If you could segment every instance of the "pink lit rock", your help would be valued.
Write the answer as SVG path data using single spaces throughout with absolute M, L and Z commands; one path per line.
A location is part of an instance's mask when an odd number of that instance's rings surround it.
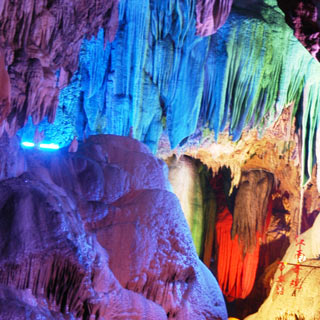
M 231 8 L 233 0 L 197 0 L 196 10 L 197 18 L 197 25 L 196 23 L 197 34 L 201 36 L 208 36 L 216 33 L 219 28 L 223 26 L 229 15 Z
M 13 165 L 7 168 L 15 172 L 1 176 L 0 187 L 0 319 L 24 319 L 29 314 L 40 319 L 65 319 L 73 316 L 79 319 L 97 318 L 102 319 L 155 319 L 228 319 L 223 298 L 215 279 L 197 257 L 188 228 L 176 196 L 169 191 L 164 164 L 153 156 L 145 146 L 130 138 L 111 136 L 93 136 L 73 154 L 64 149 L 51 154 L 38 150 L 29 150 L 19 157 L 24 159 L 24 170 L 18 172 Z M 17 158 L 10 159 L 10 153 L 6 153 L 6 163 L 17 162 Z M 3 143 L 10 150 L 10 141 L 2 138 Z
M 71 142 L 69 147 L 68 150 L 70 152 L 76 152 L 78 149 L 78 141 L 76 135 Z

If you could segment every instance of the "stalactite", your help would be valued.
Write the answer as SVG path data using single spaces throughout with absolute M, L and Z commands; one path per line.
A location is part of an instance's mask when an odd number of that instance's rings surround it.
M 319 194 L 320 192 L 320 127 L 318 124 L 316 135 L 316 141 L 315 145 L 316 151 L 316 156 L 317 172 L 316 179 L 317 183 L 317 187 Z
M 197 0 L 196 10 L 197 16 L 197 34 L 203 36 L 207 36 L 216 33 L 219 28 L 224 24 L 228 17 L 232 6 L 233 0 Z
M 204 240 L 206 220 L 207 214 L 209 220 L 213 220 L 211 216 L 212 212 L 211 208 L 207 207 L 204 201 L 205 195 L 201 177 L 198 172 L 198 165 L 194 159 L 187 157 L 182 157 L 179 159 L 175 158 L 168 159 L 169 171 L 169 180 L 173 187 L 173 190 L 179 199 L 186 219 L 188 223 L 196 250 L 199 256 L 202 257 L 204 248 Z
M 305 89 L 304 87 L 303 96 L 299 109 L 297 109 L 297 115 L 303 119 L 301 119 L 302 143 L 302 149 L 301 166 L 302 170 L 301 174 L 302 180 L 302 186 L 306 185 L 310 180 L 312 173 L 313 166 L 315 162 L 316 150 L 316 131 L 319 124 L 320 100 L 317 93 L 320 91 L 320 83 L 312 82 L 311 80 L 307 82 Z M 319 70 L 315 70 L 311 72 L 319 72 Z
M 85 311 L 85 301 L 90 295 L 89 291 L 87 292 L 86 287 L 84 283 L 85 271 L 80 269 L 77 265 L 67 260 L 65 256 L 54 255 L 50 257 L 43 257 L 31 256 L 23 263 L 19 265 L 9 265 L 1 266 L 0 271 L 0 283 L 6 286 L 10 286 L 22 290 L 31 289 L 33 295 L 38 296 L 42 296 L 48 300 L 49 304 L 55 307 L 56 311 L 63 313 L 70 312 L 76 314 L 79 318 Z
M 295 104 L 293 116 L 299 118 L 303 113 L 303 120 L 296 122 L 303 130 L 303 145 L 304 173 L 308 179 L 313 162 L 314 136 L 317 127 L 318 87 L 320 68 L 315 61 L 304 49 L 285 22 L 281 10 L 269 2 L 257 7 L 261 18 L 249 10 L 244 11 L 238 2 L 234 5 L 227 21 L 213 36 L 202 38 L 196 35 L 196 0 L 181 2 L 152 0 L 140 7 L 135 0 L 120 3 L 119 30 L 113 43 L 105 45 L 102 30 L 95 39 L 83 41 L 79 59 L 79 67 L 69 86 L 61 92 L 55 125 L 51 128 L 45 123 L 41 124 L 39 130 L 46 129 L 45 137 L 64 145 L 69 144 L 75 135 L 81 137 L 96 133 L 106 133 L 128 135 L 132 126 L 134 137 L 148 144 L 155 153 L 161 133 L 165 130 L 173 149 L 183 142 L 198 129 L 208 126 L 218 136 L 228 125 L 229 134 L 237 141 L 248 127 L 257 127 L 260 133 L 278 118 L 284 106 L 291 102 Z M 33 129 L 30 122 L 23 137 L 33 137 Z M 65 78 L 64 72 L 60 71 L 61 77 Z
M 200 184 L 201 184 L 203 198 L 202 200 L 203 204 L 204 224 L 203 230 L 204 234 L 203 239 L 203 250 L 201 258 L 205 265 L 209 268 L 211 264 L 213 248 L 215 232 L 215 225 L 217 205 L 216 202 L 216 197 L 214 193 L 210 184 L 211 172 L 207 170 L 207 169 L 204 165 L 200 164 L 199 169 Z
M 13 134 L 27 123 L 29 117 L 32 117 L 34 124 L 38 124 L 44 117 L 48 118 L 49 122 L 53 122 L 58 104 L 59 89 L 66 85 L 68 81 L 59 81 L 57 74 L 61 68 L 64 74 L 64 80 L 78 69 L 78 55 L 82 40 L 85 36 L 89 37 L 97 34 L 99 28 L 104 28 L 106 40 L 112 40 L 116 33 L 118 21 L 118 1 L 107 1 L 41 1 L 37 2 L 25 0 L 18 2 L 3 1 L 0 6 L 0 22 L 1 72 L 3 72 L 3 55 L 6 55 L 6 65 L 10 77 L 11 87 L 11 108 L 7 107 L 1 111 L 0 126 L 6 116 L 7 122 L 6 131 Z M 1 83 L 1 90 L 7 90 L 8 85 L 2 76 Z
M 250 252 L 256 247 L 256 234 L 258 233 L 262 235 L 266 221 L 268 210 L 267 211 L 269 199 L 273 186 L 273 174 L 260 170 L 252 170 L 254 171 L 244 172 L 243 171 L 239 188 L 236 196 L 233 216 L 232 235 L 233 239 L 237 234 L 239 238 L 243 243 L 244 248 L 244 253 L 248 251 Z
M 1 85 L 0 92 L 0 126 L 4 120 L 8 115 L 10 111 L 10 90 L 11 92 L 10 79 L 8 73 L 5 67 L 5 59 L 4 52 L 1 48 L 0 51 L 0 81 Z M 1 133 L 0 136 L 2 135 Z

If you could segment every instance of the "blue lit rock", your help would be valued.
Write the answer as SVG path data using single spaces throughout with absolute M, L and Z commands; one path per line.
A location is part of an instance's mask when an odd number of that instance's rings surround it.
M 268 1 L 250 6 L 250 10 L 237 0 L 226 23 L 213 36 L 202 38 L 196 35 L 195 1 L 178 2 L 170 1 L 150 1 L 149 5 L 138 6 L 134 0 L 119 3 L 119 29 L 114 42 L 104 45 L 103 31 L 95 38 L 83 42 L 79 59 L 79 67 L 69 86 L 61 92 L 55 125 L 51 128 L 41 124 L 39 128 L 45 128 L 46 138 L 66 146 L 76 135 L 81 139 L 91 134 L 100 133 L 127 135 L 132 132 L 133 136 L 148 145 L 155 152 L 162 132 L 168 135 L 172 149 L 185 142 L 196 130 L 206 127 L 214 131 L 216 136 L 227 128 L 233 140 L 239 140 L 243 131 L 250 127 L 257 127 L 261 133 L 277 119 L 285 105 L 294 100 L 296 107 L 294 113 L 303 132 L 303 164 L 306 182 L 310 174 L 313 162 L 314 129 L 317 125 L 318 96 L 319 66 L 293 35 L 275 1 Z M 22 137 L 32 138 L 32 129 L 26 128 Z

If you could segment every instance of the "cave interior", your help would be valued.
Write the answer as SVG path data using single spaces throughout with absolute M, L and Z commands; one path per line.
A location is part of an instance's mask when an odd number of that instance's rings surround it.
M 264 320 L 320 320 L 320 94 L 320 0 L 40 0 L 2 0 L 0 4 L 0 319 L 68 319 L 225 320 L 229 319 Z

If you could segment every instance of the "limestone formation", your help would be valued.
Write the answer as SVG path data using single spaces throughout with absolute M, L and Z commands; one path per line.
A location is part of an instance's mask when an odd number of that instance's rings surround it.
M 308 292 L 310 285 L 318 282 L 319 220 L 310 228 L 320 212 L 320 129 L 319 0 L 310 0 L 0 0 L 0 319 L 175 319 L 184 320 L 227 319 L 225 299 L 230 317 L 243 318 L 256 311 L 267 298 L 254 319 L 286 320 L 294 317 L 307 318 L 306 308 L 315 319 L 320 318 L 318 291 Z M 300 271 L 305 284 L 298 290 L 295 280 L 296 236 L 305 237 L 306 265 Z M 295 267 L 285 268 L 284 295 L 279 294 L 277 262 L 282 260 Z M 212 273 L 217 276 L 223 296 Z M 59 150 L 42 149 L 50 146 Z M 168 162 L 169 170 L 160 157 Z
M 283 276 L 283 294 L 276 289 L 279 284 L 279 277 L 281 274 L 279 265 L 273 279 L 273 285 L 269 296 L 262 305 L 257 313 L 246 318 L 246 320 L 256 320 L 264 319 L 273 320 L 278 319 L 282 320 L 291 319 L 300 319 L 311 320 L 320 318 L 320 294 L 319 290 L 320 276 L 320 265 L 319 261 L 320 243 L 319 239 L 320 217 L 319 215 L 312 228 L 300 235 L 296 242 L 293 242 L 282 259 L 284 263 Z M 299 248 L 296 244 L 303 240 L 302 251 L 303 257 L 298 264 L 297 256 Z M 297 264 L 299 267 L 298 279 L 297 276 Z
M 292 27 L 295 35 L 311 54 L 315 58 L 320 62 L 320 15 L 319 17 L 320 2 L 317 0 L 293 0 L 295 1 L 278 0 L 279 7 L 283 10 L 286 16 L 286 21 L 290 27 Z
M 206 36 L 214 34 L 219 28 L 223 26 L 227 19 L 231 10 L 232 5 L 233 1 L 231 0 L 197 0 L 196 10 L 197 16 L 197 24 L 196 26 L 197 30 L 197 34 L 202 36 Z
M 15 140 L 9 139 L 1 138 L 1 151 L 13 149 L 19 151 L 19 159 L 15 153 L 1 153 L 3 166 L 0 171 L 0 319 L 19 319 L 31 315 L 40 319 L 67 319 L 73 316 L 77 319 L 148 319 L 220 319 L 225 320 L 227 316 L 223 297 L 216 281 L 197 256 L 187 224 L 177 199 L 167 181 L 165 164 L 154 157 L 144 145 L 133 139 L 114 136 L 91 136 L 85 144 L 80 144 L 78 152 L 70 153 L 67 148 L 49 153 L 35 149 L 23 151 L 17 147 Z M 17 169 L 18 161 L 25 163 Z M 14 161 L 16 165 L 7 166 Z
M 49 122 L 53 122 L 55 118 L 59 92 L 62 87 L 66 86 L 78 66 L 78 56 L 83 37 L 89 38 L 97 33 L 101 27 L 105 32 L 105 41 L 110 41 L 114 39 L 118 23 L 118 0 L 105 1 L 97 0 L 88 1 L 46 0 L 41 1 L 25 0 L 22 1 L 2 1 L 0 5 L 0 62 L 0 79 L 1 83 L 0 96 L 0 128 L 4 127 L 7 132 L 12 135 L 27 122 L 29 116 L 32 116 L 33 123 L 38 124 L 44 117 L 48 117 Z M 8 70 L 10 82 L 8 82 L 6 70 Z

